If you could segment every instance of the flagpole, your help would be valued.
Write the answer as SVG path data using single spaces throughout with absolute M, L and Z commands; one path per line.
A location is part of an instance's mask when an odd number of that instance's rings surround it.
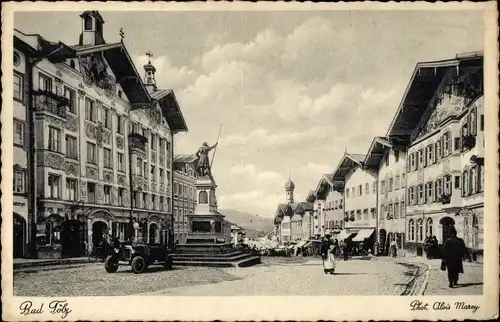
M 212 154 L 212 159 L 210 165 L 210 169 L 211 169 L 215 155 L 217 147 L 218 146 L 215 146 L 213 156 Z M 221 124 L 219 132 L 216 143 L 217 144 L 219 139 L 222 128 L 222 124 Z

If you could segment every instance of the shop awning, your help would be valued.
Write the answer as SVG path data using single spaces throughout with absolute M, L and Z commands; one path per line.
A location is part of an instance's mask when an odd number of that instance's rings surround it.
M 358 242 L 364 241 L 364 239 L 368 238 L 373 234 L 374 230 L 375 229 L 361 229 L 358 233 L 353 239 L 353 241 L 357 241 Z

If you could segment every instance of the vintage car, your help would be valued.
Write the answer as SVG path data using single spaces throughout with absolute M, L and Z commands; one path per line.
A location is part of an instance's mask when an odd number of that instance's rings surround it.
M 163 265 L 167 269 L 171 269 L 173 260 L 172 256 L 174 252 L 165 244 L 144 244 L 140 243 L 126 244 L 115 243 L 114 245 L 112 254 L 108 256 L 105 261 L 105 270 L 109 273 L 115 273 L 120 265 L 130 265 L 134 273 L 137 274 L 143 273 L 149 265 Z

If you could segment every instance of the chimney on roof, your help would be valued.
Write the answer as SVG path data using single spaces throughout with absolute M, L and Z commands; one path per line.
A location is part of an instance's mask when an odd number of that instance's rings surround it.
M 105 44 L 103 36 L 103 27 L 104 21 L 102 17 L 98 11 L 84 11 L 80 16 L 82 20 L 82 30 L 79 39 L 79 45 L 86 45 L 88 46 Z

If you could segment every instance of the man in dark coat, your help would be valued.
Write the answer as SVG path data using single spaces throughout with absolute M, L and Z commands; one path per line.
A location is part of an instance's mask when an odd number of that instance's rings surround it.
M 462 242 L 458 237 L 457 239 L 457 233 L 455 229 L 452 229 L 451 233 L 449 238 L 444 241 L 443 248 L 443 259 L 445 263 L 447 270 L 448 275 L 449 287 L 452 288 L 458 284 L 459 274 L 464 272 L 463 268 L 463 264 L 462 260 L 465 252 L 463 240 Z

